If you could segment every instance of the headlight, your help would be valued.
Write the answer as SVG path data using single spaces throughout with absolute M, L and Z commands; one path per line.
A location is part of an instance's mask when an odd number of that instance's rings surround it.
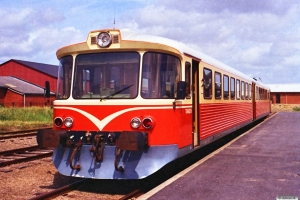
M 132 119 L 130 123 L 133 129 L 134 128 L 139 128 L 141 123 L 140 119 L 136 117 Z
M 149 129 L 153 127 L 153 122 L 151 118 L 148 117 L 143 119 L 142 124 L 145 129 Z
M 73 119 L 71 117 L 67 117 L 66 119 L 65 117 L 64 124 L 65 126 L 69 128 L 70 127 L 73 125 Z
M 107 32 L 101 32 L 97 37 L 97 44 L 101 47 L 107 47 L 111 44 L 112 40 L 112 39 L 111 35 Z
M 57 116 L 54 120 L 54 122 L 55 126 L 60 127 L 62 126 L 63 122 L 62 118 L 58 117 Z

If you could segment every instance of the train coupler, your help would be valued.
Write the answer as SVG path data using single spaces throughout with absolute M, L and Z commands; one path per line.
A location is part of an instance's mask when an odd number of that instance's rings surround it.
M 94 163 L 98 162 L 102 162 L 103 158 L 103 155 L 105 147 L 105 143 L 104 136 L 101 134 L 96 134 L 94 137 L 93 144 L 91 148 L 90 147 L 90 152 L 94 153 L 93 154 L 94 159 Z
M 81 168 L 79 164 L 78 164 L 75 166 L 73 166 L 73 160 L 76 153 L 76 152 L 81 150 L 82 144 L 82 137 L 81 137 L 78 142 L 75 146 L 75 148 L 74 148 L 70 158 L 69 161 L 71 169 L 76 170 L 80 170 Z

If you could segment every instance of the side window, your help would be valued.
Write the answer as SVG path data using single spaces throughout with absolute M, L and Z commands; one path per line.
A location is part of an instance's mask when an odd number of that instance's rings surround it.
M 262 98 L 262 94 L 261 90 L 262 90 L 259 86 L 259 100 L 263 99 Z
M 249 98 L 251 101 L 252 97 L 252 86 L 250 82 L 249 87 Z
M 186 62 L 185 67 L 185 75 L 186 89 L 185 94 L 186 92 L 186 98 L 190 98 L 191 96 L 191 92 L 190 88 L 191 82 L 190 78 L 191 76 L 190 77 L 191 71 L 191 64 L 188 62 Z
M 234 100 L 235 98 L 235 78 L 231 77 L 231 82 L 230 87 L 231 85 L 230 93 L 231 99 Z
M 146 52 L 143 57 L 142 78 L 142 92 L 141 97 L 147 99 L 174 99 L 176 96 L 177 88 L 177 84 L 181 79 L 181 64 L 180 60 L 176 57 L 172 55 L 162 53 L 152 52 Z
M 256 86 L 256 100 L 259 100 L 259 88 L 260 87 Z
M 236 82 L 236 87 L 237 95 L 237 99 L 240 99 L 240 80 L 237 79 Z
M 204 68 L 203 71 L 203 76 L 204 74 L 203 81 L 204 97 L 206 99 L 211 99 L 212 97 L 212 71 L 210 69 Z
M 224 93 L 224 99 L 228 99 L 229 97 L 229 77 L 226 75 L 224 75 L 223 77 L 224 81 L 223 79 L 224 83 L 223 89 Z
M 59 99 L 68 99 L 70 95 L 71 83 L 72 71 L 73 61 L 73 57 L 71 56 L 64 56 L 66 57 L 62 57 L 59 62 L 58 76 L 57 83 L 57 89 L 56 98 Z
M 244 94 L 245 90 L 244 92 L 245 88 L 244 89 L 245 85 L 244 87 L 244 81 L 241 81 L 241 99 L 244 100 L 244 96 L 245 92 Z
M 222 84 L 220 83 L 222 82 L 221 77 L 221 73 L 217 72 L 215 72 L 215 99 L 221 99 L 222 94 L 221 89 L 222 85 L 221 87 Z
M 248 92 L 249 94 L 248 89 L 248 83 L 245 83 L 245 99 L 248 99 Z

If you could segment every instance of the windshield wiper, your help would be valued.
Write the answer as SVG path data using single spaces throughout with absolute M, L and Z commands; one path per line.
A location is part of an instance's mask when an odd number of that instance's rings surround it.
M 135 84 L 131 84 L 133 85 L 130 85 L 112 94 L 100 99 L 101 102 L 103 99 L 107 99 L 111 97 L 124 91 L 133 86 Z

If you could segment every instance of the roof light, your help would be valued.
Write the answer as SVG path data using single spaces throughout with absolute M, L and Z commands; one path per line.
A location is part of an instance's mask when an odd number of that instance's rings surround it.
M 101 32 L 97 37 L 97 43 L 100 47 L 105 48 L 103 47 L 108 47 L 112 42 L 112 38 L 110 33 L 106 32 Z

